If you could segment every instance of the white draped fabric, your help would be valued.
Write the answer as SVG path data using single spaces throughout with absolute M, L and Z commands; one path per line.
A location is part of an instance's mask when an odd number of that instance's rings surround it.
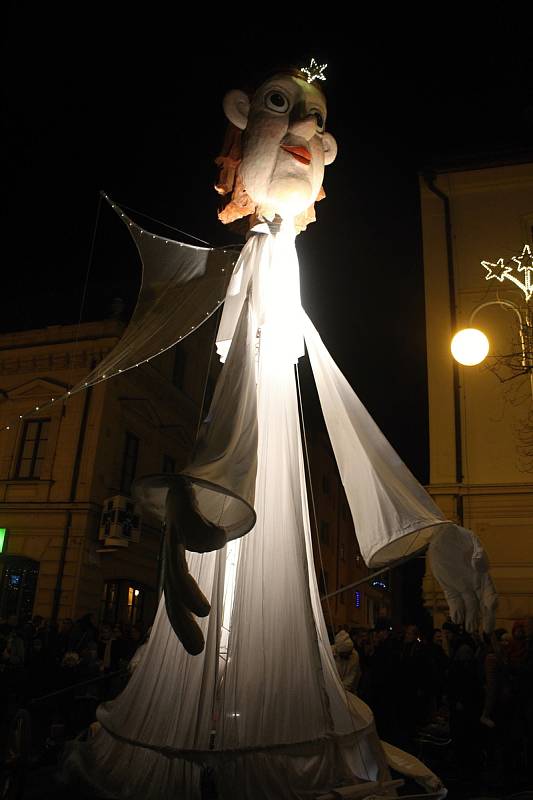
M 294 229 L 284 228 L 273 234 L 265 227 L 252 234 L 237 264 L 218 338 L 227 360 L 192 463 L 185 472 L 194 482 L 200 507 L 204 488 L 223 501 L 201 507 L 203 515 L 219 524 L 227 502 L 236 499 L 243 508 L 255 507 L 256 521 L 250 533 L 217 552 L 188 554 L 189 569 L 212 606 L 211 614 L 199 622 L 207 642 L 199 656 L 188 655 L 171 629 L 162 598 L 147 650 L 122 695 L 97 711 L 103 730 L 67 758 L 66 771 L 86 778 L 112 796 L 123 798 L 198 798 L 201 765 L 211 767 L 221 799 L 311 798 L 337 785 L 386 777 L 386 762 L 368 706 L 342 688 L 329 643 L 315 576 L 294 370 L 305 336 L 333 446 L 354 515 L 361 549 L 369 563 L 381 563 L 419 545 L 410 536 L 442 523 L 442 517 L 371 420 L 329 355 L 301 308 Z M 151 488 L 160 494 L 153 507 L 162 506 L 165 489 L 154 477 Z M 142 492 L 152 491 L 145 480 Z
M 116 204 L 105 195 L 103 195 L 128 230 L 136 246 L 142 265 L 142 282 L 135 310 L 119 342 L 107 356 L 101 360 L 92 372 L 70 390 L 69 395 L 83 390 L 87 387 L 126 371 L 154 358 L 188 336 L 207 320 L 222 305 L 237 256 L 236 252 L 230 248 L 201 247 L 187 244 L 149 232 L 137 224 Z
M 304 335 L 326 425 L 354 522 L 361 553 L 367 565 L 373 567 L 386 565 L 421 549 L 445 520 L 440 510 L 405 465 L 379 429 L 331 357 L 308 317 L 304 315 Z

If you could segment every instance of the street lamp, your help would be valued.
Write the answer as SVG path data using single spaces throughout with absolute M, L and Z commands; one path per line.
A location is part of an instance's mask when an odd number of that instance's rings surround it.
M 473 320 L 480 311 L 488 306 L 497 305 L 510 309 L 516 315 L 519 324 L 520 354 L 514 354 L 502 358 L 513 373 L 513 378 L 527 373 L 530 377 L 532 398 L 533 400 L 533 317 L 529 302 L 533 294 L 533 258 L 530 246 L 525 244 L 521 256 L 513 256 L 511 260 L 516 263 L 517 267 L 501 258 L 496 262 L 481 261 L 482 266 L 487 270 L 486 281 L 494 278 L 502 283 L 506 280 L 510 281 L 523 292 L 526 304 L 521 308 L 512 301 L 498 299 L 485 302 L 475 307 L 470 316 L 469 327 L 461 330 L 454 335 L 451 344 L 452 355 L 461 365 L 472 366 L 481 363 L 489 353 L 490 346 L 488 338 L 481 330 L 473 327 Z M 518 355 L 519 364 L 515 363 Z

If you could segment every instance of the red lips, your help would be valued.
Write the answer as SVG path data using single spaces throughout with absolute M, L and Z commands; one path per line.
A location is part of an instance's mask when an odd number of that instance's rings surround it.
M 305 165 L 309 165 L 311 161 L 311 155 L 309 151 L 304 147 L 300 146 L 293 146 L 281 144 L 281 148 L 283 149 L 292 155 L 296 160 Z

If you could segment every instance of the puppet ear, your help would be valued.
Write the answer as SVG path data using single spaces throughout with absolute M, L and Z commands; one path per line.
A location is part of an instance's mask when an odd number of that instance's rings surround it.
M 331 164 L 335 160 L 337 153 L 337 145 L 336 141 L 333 136 L 329 133 L 325 133 L 322 138 L 324 153 L 324 164 L 327 166 Z
M 223 102 L 224 111 L 228 120 L 238 128 L 244 130 L 247 124 L 250 107 L 250 101 L 247 95 L 242 90 L 230 90 L 225 96 Z

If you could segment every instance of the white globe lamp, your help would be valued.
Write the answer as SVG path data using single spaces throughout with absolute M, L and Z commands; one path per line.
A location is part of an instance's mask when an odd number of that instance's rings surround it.
M 489 352 L 490 347 L 488 339 L 484 333 L 478 329 L 474 328 L 467 328 L 456 333 L 451 342 L 451 351 L 455 360 L 461 364 L 467 366 L 473 366 L 480 363 L 485 359 Z

